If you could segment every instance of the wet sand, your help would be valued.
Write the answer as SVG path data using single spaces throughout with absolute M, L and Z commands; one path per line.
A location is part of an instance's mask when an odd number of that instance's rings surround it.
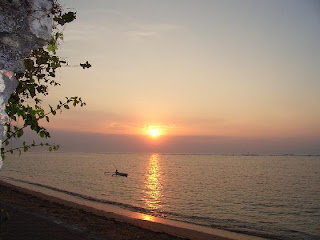
M 178 227 L 170 225 L 131 218 L 100 210 L 43 194 L 39 192 L 29 190 L 0 181 L 0 208 L 6 209 L 10 216 L 9 220 L 1 224 L 0 229 L 0 240 L 22 239 L 26 240 L 31 239 L 46 239 L 50 240 L 57 239 L 75 240 L 94 239 L 119 239 L 123 240 L 136 239 L 153 239 L 157 240 L 168 239 L 179 240 L 184 239 L 205 240 L 247 239 L 238 235 L 236 238 L 219 236 L 202 232 Z

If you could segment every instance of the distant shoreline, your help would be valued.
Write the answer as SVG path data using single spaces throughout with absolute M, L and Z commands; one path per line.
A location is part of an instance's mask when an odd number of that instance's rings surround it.
M 68 153 L 78 153 L 99 154 L 151 154 L 156 153 L 162 155 L 184 155 L 207 156 L 205 155 L 212 156 L 263 156 L 278 157 L 276 156 L 283 157 L 289 156 L 304 157 L 320 157 L 320 154 L 295 154 L 291 153 L 277 154 L 269 154 L 249 153 L 241 153 L 237 154 L 227 153 L 185 153 L 181 152 L 175 153 L 157 151 L 153 152 L 101 152 L 81 151 L 67 151 L 59 150 L 51 153 L 59 153 L 63 154 Z M 34 149 L 27 152 L 30 153 L 44 153 L 48 154 L 48 151 L 38 150 Z M 13 154 L 17 154 L 19 153 L 15 153 Z
M 69 224 L 76 224 L 80 229 L 84 227 L 90 226 L 89 230 L 110 237 L 110 229 L 117 230 L 119 237 L 114 239 L 132 239 L 133 235 L 146 236 L 138 239 L 181 239 L 208 240 L 213 239 L 217 240 L 234 239 L 262 239 L 255 237 L 240 234 L 212 229 L 215 234 L 202 232 L 200 227 L 198 231 L 197 230 L 174 226 L 169 223 L 161 223 L 132 218 L 110 212 L 100 210 L 70 201 L 64 200 L 60 198 L 50 196 L 45 194 L 8 183 L 4 181 L 0 180 L 1 205 L 9 207 L 10 210 L 14 209 L 25 208 L 24 212 L 29 211 L 46 216 L 48 218 L 56 218 L 61 219 Z M 34 231 L 38 231 L 36 221 L 32 226 Z M 125 224 L 127 227 L 119 229 L 119 224 Z M 103 224 L 102 228 L 98 223 Z M 105 230 L 109 228 L 109 232 Z M 0 233 L 0 238 L 2 237 Z

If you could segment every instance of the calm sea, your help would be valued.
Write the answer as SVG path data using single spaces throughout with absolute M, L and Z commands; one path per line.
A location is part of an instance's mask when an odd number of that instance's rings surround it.
M 100 154 L 78 153 L 28 153 L 20 157 L 14 155 L 7 157 L 0 172 L 0 177 L 5 180 L 9 178 L 14 181 L 23 182 L 28 185 L 63 193 L 77 198 L 81 198 L 93 203 L 111 204 L 134 211 L 164 218 L 254 235 L 274 239 L 320 239 L 320 157 L 304 156 L 238 156 L 147 154 Z M 113 177 L 104 171 L 115 172 L 115 166 L 122 172 L 129 173 L 128 177 Z

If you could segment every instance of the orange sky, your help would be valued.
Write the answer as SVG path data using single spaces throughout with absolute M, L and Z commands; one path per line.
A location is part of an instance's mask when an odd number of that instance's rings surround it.
M 161 127 L 162 135 L 178 136 L 182 135 L 195 136 L 260 137 L 320 137 L 320 103 L 319 98 L 320 80 L 320 27 L 319 3 L 315 1 L 232 1 L 189 1 L 182 5 L 178 2 L 168 1 L 144 1 L 134 4 L 130 1 L 96 1 L 95 5 L 84 1 L 66 1 L 66 7 L 71 7 L 77 10 L 77 20 L 65 28 L 65 39 L 59 54 L 67 59 L 71 65 L 88 60 L 94 66 L 90 69 L 63 68 L 57 77 L 63 86 L 52 90 L 47 101 L 53 105 L 60 97 L 78 95 L 87 102 L 87 107 L 63 113 L 49 123 L 51 128 L 67 131 L 113 134 L 145 134 L 145 128 L 154 125 Z

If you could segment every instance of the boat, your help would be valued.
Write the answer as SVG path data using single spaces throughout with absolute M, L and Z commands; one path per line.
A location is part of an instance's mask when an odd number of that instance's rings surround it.
M 128 177 L 128 174 L 126 173 L 122 173 L 117 171 L 113 174 L 111 175 L 114 176 L 119 176 Z

